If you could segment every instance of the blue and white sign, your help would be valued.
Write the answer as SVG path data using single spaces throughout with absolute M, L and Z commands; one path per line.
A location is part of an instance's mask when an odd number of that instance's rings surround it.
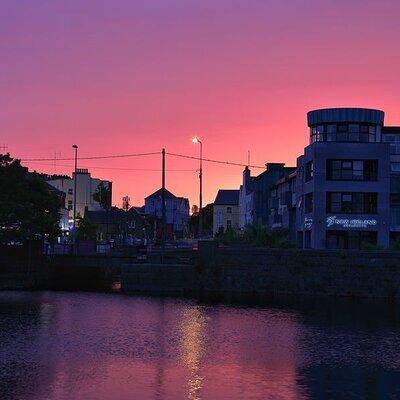
M 377 220 L 375 219 L 357 219 L 337 218 L 337 216 L 329 216 L 326 220 L 326 224 L 328 228 L 330 227 L 353 228 L 365 228 L 372 227 L 377 225 Z

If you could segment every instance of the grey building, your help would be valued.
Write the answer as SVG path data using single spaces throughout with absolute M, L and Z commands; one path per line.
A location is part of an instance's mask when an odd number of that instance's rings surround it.
M 266 170 L 257 176 L 251 176 L 249 168 L 246 167 L 243 173 L 243 181 L 240 188 L 239 203 L 240 216 L 239 221 L 241 230 L 247 225 L 257 225 L 270 226 L 270 208 L 271 188 L 275 185 L 278 180 L 283 178 L 297 169 L 294 167 L 286 167 L 284 163 L 266 163 Z
M 390 232 L 391 241 L 400 240 L 400 126 L 384 126 L 382 129 L 382 141 L 390 144 L 390 207 L 391 219 L 390 223 L 391 227 L 391 234 Z
M 297 159 L 296 199 L 297 206 L 296 215 L 297 239 L 299 247 L 320 249 L 331 248 L 361 248 L 370 245 L 377 245 L 385 248 L 389 246 L 391 223 L 390 198 L 390 145 L 382 141 L 384 118 L 384 113 L 379 110 L 356 108 L 331 108 L 312 111 L 308 113 L 308 125 L 310 129 L 310 143 L 304 150 L 304 154 Z
M 283 229 L 287 231 L 289 237 L 292 241 L 296 241 L 296 170 L 283 178 L 277 181 L 275 185 L 271 188 L 271 195 L 269 205 L 270 210 L 269 221 L 269 226 L 273 229 Z

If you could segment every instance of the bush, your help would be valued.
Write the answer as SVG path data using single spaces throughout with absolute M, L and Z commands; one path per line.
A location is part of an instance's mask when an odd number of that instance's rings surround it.
M 287 230 L 279 229 L 281 230 L 274 230 L 261 226 L 251 225 L 246 227 L 243 233 L 238 233 L 232 230 L 229 230 L 225 232 L 219 232 L 216 236 L 216 240 L 224 244 L 244 244 L 257 247 L 278 248 L 292 248 L 296 246 L 290 239 Z

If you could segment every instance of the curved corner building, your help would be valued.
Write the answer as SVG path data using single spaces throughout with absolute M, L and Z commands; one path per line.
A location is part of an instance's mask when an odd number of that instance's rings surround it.
M 296 184 L 297 202 L 296 225 L 299 248 L 332 249 L 345 248 L 349 249 L 370 248 L 377 246 L 385 248 L 389 246 L 390 226 L 390 145 L 383 142 L 384 111 L 360 108 L 330 108 L 310 111 L 307 116 L 310 133 L 310 144 L 304 149 L 304 154 L 297 159 L 297 175 Z

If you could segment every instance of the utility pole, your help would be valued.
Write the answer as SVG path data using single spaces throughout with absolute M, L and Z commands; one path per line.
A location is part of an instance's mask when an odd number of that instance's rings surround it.
M 161 260 L 163 264 L 164 262 L 165 249 L 166 231 L 166 214 L 165 193 L 165 148 L 163 148 L 162 151 L 162 188 L 161 199 L 162 205 L 161 203 L 162 217 L 162 227 L 161 232 L 162 256 Z
M 76 242 L 76 214 L 77 188 L 77 166 L 78 150 L 78 146 L 76 145 L 71 146 L 74 148 L 75 152 L 75 158 L 74 175 L 74 179 L 73 208 L 73 253 L 77 255 Z
M 203 161 L 202 152 L 202 141 L 197 136 L 192 139 L 192 142 L 200 145 L 200 153 L 199 180 L 199 223 L 198 236 L 200 239 L 202 234 L 203 228 L 202 207 L 202 188 L 203 184 L 202 180 L 203 176 L 202 161 Z

